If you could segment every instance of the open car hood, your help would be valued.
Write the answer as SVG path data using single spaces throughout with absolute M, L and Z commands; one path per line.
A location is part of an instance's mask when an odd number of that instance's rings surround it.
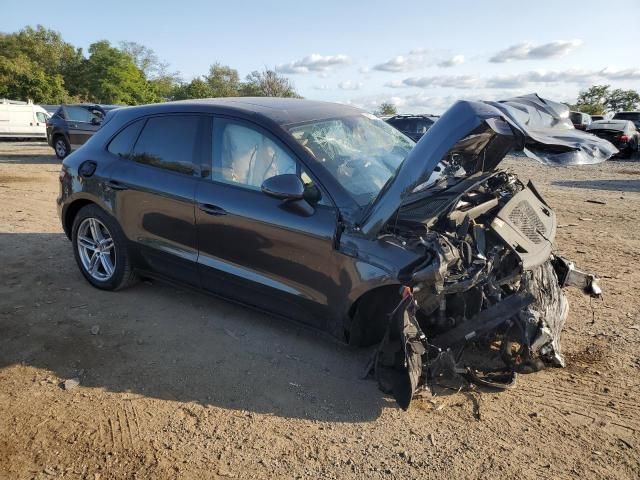
M 610 142 L 574 128 L 569 119 L 569 108 L 565 105 L 543 99 L 535 94 L 494 102 L 458 101 L 444 113 L 418 142 L 400 166 L 394 177 L 383 189 L 365 213 L 359 224 L 360 232 L 370 238 L 374 238 L 396 211 L 414 195 L 446 174 L 452 178 L 468 177 L 477 173 L 492 171 L 509 152 L 528 156 L 546 164 L 557 165 L 567 165 L 601 163 L 618 152 Z

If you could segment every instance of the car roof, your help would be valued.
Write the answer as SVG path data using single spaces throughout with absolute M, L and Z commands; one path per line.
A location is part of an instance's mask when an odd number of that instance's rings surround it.
M 387 120 L 400 118 L 406 119 L 417 118 L 427 118 L 432 119 L 440 117 L 438 115 L 430 114 L 396 114 L 387 119 Z
M 349 115 L 361 114 L 365 112 L 349 105 L 302 99 L 271 97 L 228 97 L 222 98 L 192 99 L 133 107 L 129 107 L 122 109 L 131 112 L 147 114 L 192 111 L 211 111 L 238 112 L 247 115 L 256 115 L 267 118 L 281 126 Z
M 617 129 L 621 129 L 625 128 L 628 124 L 633 122 L 627 120 L 598 120 L 591 123 L 589 127 L 590 129 L 594 129 L 597 127 L 612 127 Z

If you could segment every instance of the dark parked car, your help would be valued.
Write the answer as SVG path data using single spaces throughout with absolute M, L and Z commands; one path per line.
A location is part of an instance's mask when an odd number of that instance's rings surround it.
M 609 141 L 620 151 L 619 156 L 623 158 L 630 158 L 634 153 L 639 151 L 640 139 L 640 134 L 632 121 L 626 120 L 603 120 L 594 122 L 588 127 L 587 131 L 592 134 Z
M 574 128 L 585 131 L 591 123 L 592 119 L 590 115 L 582 112 L 571 111 L 569 115 L 570 119 L 573 124 Z
M 82 104 L 75 105 L 61 105 L 47 122 L 47 140 L 49 145 L 54 149 L 56 156 L 60 159 L 65 158 L 72 150 L 77 148 L 85 143 L 98 129 L 105 115 L 108 111 L 119 107 L 112 105 Z
M 80 270 L 91 285 L 113 291 L 130 285 L 140 275 L 173 280 L 311 325 L 358 346 L 385 339 L 377 371 L 409 371 L 410 387 L 391 387 L 402 406 L 408 402 L 420 378 L 434 365 L 433 349 L 425 353 L 423 339 L 457 357 L 437 357 L 451 364 L 466 361 L 458 347 L 467 340 L 498 334 L 507 344 L 502 353 L 513 369 L 526 365 L 563 365 L 558 339 L 568 308 L 561 287 L 570 284 L 598 292 L 593 277 L 576 270 L 571 262 L 550 253 L 556 230 L 556 216 L 532 185 L 524 185 L 513 175 L 495 168 L 508 152 L 525 147 L 525 133 L 498 108 L 482 102 L 457 102 L 417 144 L 374 116 L 350 106 L 296 99 L 241 98 L 174 102 L 109 111 L 101 127 L 84 147 L 63 160 L 58 211 Z M 570 147 L 559 146 L 564 155 L 576 149 L 574 141 Z M 548 137 L 537 135 L 538 144 Z
M 414 115 L 402 114 L 400 115 L 395 115 L 389 118 L 385 119 L 385 121 L 406 135 L 414 141 L 418 141 L 429 129 L 434 124 L 438 117 L 431 115 Z
M 640 131 L 640 112 L 636 111 L 624 111 L 615 113 L 612 119 L 619 120 L 628 120 L 633 122 L 636 128 L 636 129 Z

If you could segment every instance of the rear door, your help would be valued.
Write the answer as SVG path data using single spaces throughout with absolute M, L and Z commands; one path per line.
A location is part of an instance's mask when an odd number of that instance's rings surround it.
M 63 109 L 69 133 L 69 140 L 72 148 L 77 148 L 85 143 L 97 130 L 100 126 L 102 118 L 97 110 L 93 109 L 89 106 L 64 106 Z
M 200 176 L 201 137 L 202 123 L 207 118 L 197 115 L 178 114 L 155 116 L 135 121 L 119 132 L 109 144 L 108 151 L 119 159 L 108 172 L 108 188 L 112 193 L 115 214 L 125 234 L 135 247 L 138 262 L 151 271 L 171 279 L 197 286 L 199 281 L 196 263 L 198 255 L 194 217 L 194 200 L 196 185 Z
M 252 123 L 231 119 L 216 118 L 211 141 L 213 148 L 213 164 L 209 163 L 196 192 L 196 220 L 200 252 L 198 260 L 203 287 L 213 292 L 324 328 L 328 328 L 329 308 L 338 293 L 336 252 L 333 247 L 337 224 L 336 211 L 326 196 L 307 214 L 298 211 L 291 205 L 263 193 L 259 187 L 265 179 L 278 174 L 291 173 L 299 175 L 308 185 L 308 191 L 322 194 L 321 190 L 315 190 L 311 179 L 298 160 L 286 146 L 268 132 Z

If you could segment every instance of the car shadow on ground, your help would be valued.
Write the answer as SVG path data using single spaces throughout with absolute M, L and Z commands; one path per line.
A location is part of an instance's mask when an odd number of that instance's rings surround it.
M 0 155 L 0 164 L 14 163 L 31 164 L 42 164 L 61 165 L 62 160 L 57 159 L 54 154 L 49 156 L 45 155 L 37 155 L 13 153 L 9 154 L 5 153 Z
M 606 179 L 604 180 L 565 180 L 552 182 L 552 185 L 570 188 L 592 189 L 599 190 L 633 192 L 640 192 L 640 180 L 630 179 Z
M 22 141 L 10 141 L 2 140 L 0 142 L 10 147 L 2 149 L 6 150 L 0 154 L 0 164 L 12 163 L 33 164 L 55 164 L 60 165 L 61 161 L 55 155 L 52 148 L 48 146 L 46 142 Z M 33 152 L 29 153 L 22 153 L 25 149 L 29 149 L 33 150 L 34 147 L 40 147 L 48 153 L 43 153 L 34 155 Z
M 161 282 L 144 282 L 122 292 L 104 292 L 91 287 L 80 274 L 75 264 L 70 243 L 63 234 L 20 234 L 0 233 L 0 263 L 4 267 L 0 280 L 0 370 L 18 364 L 49 370 L 62 380 L 77 377 L 83 387 L 102 389 L 112 392 L 126 392 L 158 399 L 198 403 L 236 410 L 265 413 L 286 417 L 327 421 L 360 422 L 376 419 L 385 407 L 396 408 L 394 400 L 381 394 L 374 381 L 360 379 L 370 353 L 363 350 L 355 350 L 324 337 L 315 331 L 196 292 L 184 290 Z

